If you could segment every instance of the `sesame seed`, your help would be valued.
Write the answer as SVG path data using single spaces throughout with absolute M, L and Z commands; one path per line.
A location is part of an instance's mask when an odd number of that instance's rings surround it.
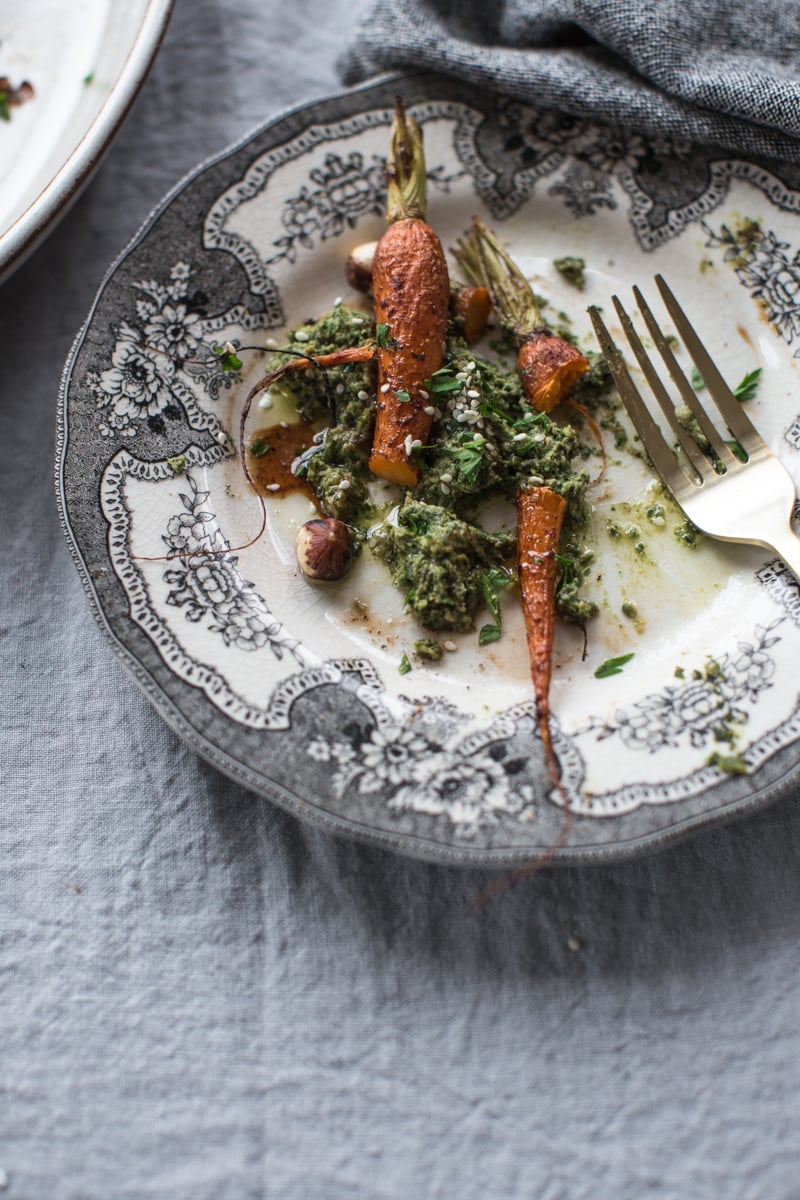
M 514 436 L 512 440 L 515 442 L 520 442 L 528 440 L 528 434 L 524 432 L 520 432 Z
M 405 438 L 404 447 L 406 455 L 410 456 L 413 444 L 413 440 L 410 434 Z
M 357 325 L 363 325 L 365 322 L 365 318 L 357 317 L 352 319 L 352 324 Z
M 546 435 L 540 432 L 532 436 L 535 443 L 540 443 L 545 441 Z
M 474 361 L 470 361 L 467 365 L 467 371 L 474 371 L 476 368 L 476 364 Z
M 440 477 L 441 481 L 445 483 L 452 483 L 453 479 L 453 475 L 449 472 L 444 472 Z
M 310 339 L 308 333 L 302 330 L 299 330 L 294 332 L 294 339 L 301 342 L 308 342 Z
M 455 375 L 455 379 L 461 382 L 465 382 L 467 378 L 467 373 L 462 371 Z
M 474 399 L 480 399 L 480 392 L 474 389 L 469 389 L 466 394 L 469 398 Z
M 231 341 L 226 341 L 223 348 L 226 355 L 230 355 L 235 354 L 235 348 Z
M 467 421 L 467 414 L 461 411 L 454 413 L 455 420 L 462 423 Z
M 423 410 L 424 413 L 429 416 L 434 416 L 436 411 L 433 406 L 425 406 Z
M 221 445 L 227 444 L 227 434 L 221 430 L 216 433 L 216 438 L 217 442 Z
M 390 388 L 390 384 L 388 383 L 384 383 L 381 387 L 381 392 L 385 394 L 389 392 Z
M 419 395 L 424 399 L 429 399 L 429 393 L 425 390 L 423 389 L 419 389 Z
M 345 385 L 342 383 L 340 383 L 335 387 L 336 394 L 342 395 L 345 391 Z
M 341 490 L 348 490 L 351 486 L 351 481 L 349 478 L 345 478 L 339 481 L 338 488 Z
M 528 481 L 531 486 L 542 486 L 544 482 L 543 478 L 539 476 L 533 475 L 530 476 Z
M 422 444 L 421 439 L 417 438 L 412 441 L 412 449 L 421 447 Z
M 268 391 L 261 396 L 258 403 L 258 407 L 262 409 L 270 409 L 273 405 L 273 400 Z
M 476 433 L 473 440 L 474 440 L 475 444 L 482 445 L 485 441 L 484 437 Z
M 266 485 L 266 490 L 271 492 L 275 492 L 280 490 L 281 485 L 277 483 L 273 483 Z
M 289 423 L 285 421 L 282 421 L 279 423 L 281 428 L 285 429 L 289 427 Z
M 453 652 L 457 650 L 457 644 L 450 640 L 447 640 L 442 643 L 445 650 L 449 652 Z
M 342 298 L 343 297 L 339 296 L 335 298 L 334 303 L 334 307 L 339 307 L 342 303 Z
M 442 481 L 440 485 L 440 490 L 443 495 L 449 495 L 451 490 L 448 484 Z
M 357 392 L 357 398 L 361 401 L 365 401 L 369 399 L 369 394 L 362 389 Z
M 276 339 L 272 337 L 268 337 L 265 341 L 265 346 L 274 347 L 278 345 Z

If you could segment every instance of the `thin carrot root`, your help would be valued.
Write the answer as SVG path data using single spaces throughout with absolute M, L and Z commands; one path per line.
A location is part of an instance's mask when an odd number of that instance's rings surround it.
M 517 560 L 520 586 L 537 708 L 539 715 L 549 715 L 549 688 L 552 670 L 552 650 L 555 627 L 555 587 L 557 571 L 556 557 L 566 506 L 565 498 L 548 487 L 537 486 L 521 490 L 517 496 L 518 543 Z
M 549 690 L 552 673 L 552 655 L 555 626 L 555 591 L 557 572 L 555 554 L 558 547 L 566 505 L 564 498 L 547 487 L 534 487 L 520 492 L 517 497 L 518 531 L 517 566 L 530 657 L 536 707 L 537 726 L 550 779 L 562 798 L 564 814 L 558 836 L 545 851 L 501 878 L 482 891 L 473 906 L 474 912 L 517 882 L 545 866 L 566 842 L 572 827 L 572 812 L 567 791 L 562 781 L 552 741 L 550 722 Z
M 596 484 L 602 480 L 606 472 L 607 466 L 607 457 L 604 438 L 601 428 L 586 406 L 572 398 L 568 398 L 566 404 L 577 411 L 587 423 L 598 444 L 601 454 L 601 469 L 593 479 L 591 483 Z
M 252 489 L 257 492 L 257 487 L 249 468 L 245 451 L 245 431 L 253 400 L 262 392 L 267 390 L 286 375 L 313 367 L 323 370 L 348 364 L 370 362 L 376 355 L 376 346 L 367 346 L 345 348 L 317 356 L 298 354 L 292 359 L 261 378 L 251 390 L 245 400 L 240 418 L 239 431 L 239 446 L 240 458 L 245 476 Z

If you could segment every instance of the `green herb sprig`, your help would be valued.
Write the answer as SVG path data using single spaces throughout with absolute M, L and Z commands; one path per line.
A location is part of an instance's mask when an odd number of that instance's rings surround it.
M 515 580 L 511 571 L 501 567 L 493 567 L 481 574 L 480 579 L 481 590 L 486 606 L 493 618 L 493 623 L 483 625 L 479 632 L 479 645 L 483 646 L 494 642 L 500 639 L 502 632 L 502 616 L 500 604 L 500 596 L 503 590 Z
M 621 673 L 624 666 L 634 658 L 634 652 L 629 653 L 605 660 L 597 669 L 594 674 L 595 678 L 601 679 L 616 675 Z

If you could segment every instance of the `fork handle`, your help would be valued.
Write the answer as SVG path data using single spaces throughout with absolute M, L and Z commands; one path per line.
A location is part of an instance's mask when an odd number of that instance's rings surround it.
M 793 574 L 796 580 L 800 583 L 800 539 L 791 530 L 787 530 L 771 537 L 769 542 L 763 544 L 777 553 L 784 564 Z

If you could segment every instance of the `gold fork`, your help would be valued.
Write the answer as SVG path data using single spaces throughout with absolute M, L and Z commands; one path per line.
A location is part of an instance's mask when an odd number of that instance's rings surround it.
M 653 465 L 688 519 L 702 532 L 725 541 L 755 544 L 776 552 L 793 574 L 800 580 L 800 540 L 791 529 L 790 519 L 796 499 L 796 489 L 790 474 L 765 443 L 742 408 L 663 278 L 656 274 L 655 281 L 676 328 L 724 422 L 746 459 L 742 461 L 712 423 L 638 287 L 633 288 L 635 299 L 651 337 L 682 400 L 689 409 L 711 451 L 705 453 L 679 421 L 673 401 L 617 295 L 612 298 L 628 342 L 675 440 L 669 443 L 648 409 L 596 306 L 589 309 L 594 329 L 621 397 Z

